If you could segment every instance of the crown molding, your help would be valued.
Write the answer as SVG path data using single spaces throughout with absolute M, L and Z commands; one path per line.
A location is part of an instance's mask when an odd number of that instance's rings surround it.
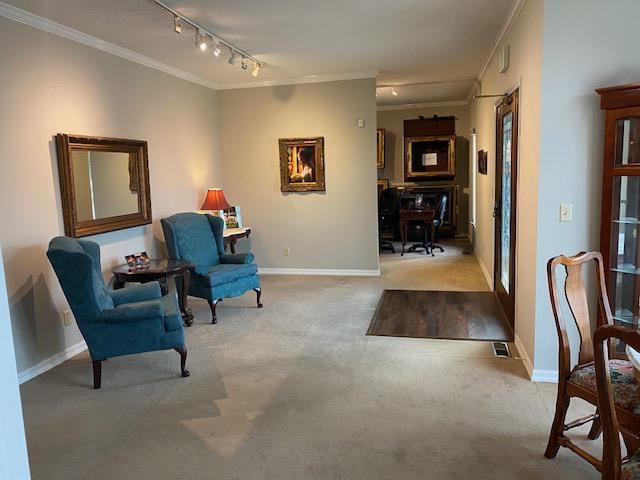
M 465 106 L 470 103 L 466 100 L 457 100 L 455 101 L 425 102 L 421 103 L 406 104 L 390 105 L 380 105 L 377 107 L 377 111 L 381 111 L 402 110 L 408 109 L 431 108 L 436 107 L 459 106 Z
M 377 78 L 379 72 L 375 71 L 364 71 L 360 72 L 356 72 L 332 74 L 324 74 L 295 77 L 289 79 L 269 81 L 258 81 L 217 85 L 215 90 L 222 90 L 239 89 L 261 87 L 277 86 L 301 84 L 315 83 L 332 82 L 336 81 Z
M 502 25 L 499 31 L 491 51 L 486 60 L 478 76 L 478 80 L 482 80 L 493 58 L 497 52 L 499 47 L 510 32 L 518 16 L 525 4 L 527 0 L 515 0 Z
M 69 27 L 0 1 L 0 16 L 4 17 L 17 22 L 94 48 L 168 74 L 209 88 L 215 89 L 214 83 L 199 76 L 171 66 L 130 50 L 81 32 Z

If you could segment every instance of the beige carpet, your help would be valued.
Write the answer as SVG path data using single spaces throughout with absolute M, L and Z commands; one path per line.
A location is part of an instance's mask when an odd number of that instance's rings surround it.
M 415 280 L 411 288 L 487 289 L 474 257 L 455 255 L 455 245 L 442 257 L 383 255 L 381 278 L 289 277 L 263 277 L 264 309 L 255 310 L 253 294 L 220 304 L 218 326 L 209 325 L 206 302 L 191 301 L 197 319 L 188 333 L 190 379 L 180 378 L 178 356 L 175 352 L 159 352 L 111 359 L 103 366 L 103 390 L 92 391 L 90 361 L 85 353 L 21 386 L 33 480 L 84 479 L 187 479 L 191 480 L 316 479 L 370 480 L 375 479 L 599 479 L 594 469 L 564 449 L 554 461 L 542 457 L 553 412 L 555 385 L 529 383 L 520 360 L 493 358 L 489 343 L 364 336 L 372 314 L 383 288 L 405 288 Z M 585 445 L 599 453 L 599 442 L 584 441 L 587 429 L 579 430 Z M 577 416 L 589 412 L 583 405 L 571 412 Z

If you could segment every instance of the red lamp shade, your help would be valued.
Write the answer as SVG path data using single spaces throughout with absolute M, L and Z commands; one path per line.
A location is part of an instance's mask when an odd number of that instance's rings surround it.
M 201 210 L 223 210 L 230 209 L 231 207 L 225 197 L 222 189 L 209 189 L 206 196 L 204 202 L 201 207 Z

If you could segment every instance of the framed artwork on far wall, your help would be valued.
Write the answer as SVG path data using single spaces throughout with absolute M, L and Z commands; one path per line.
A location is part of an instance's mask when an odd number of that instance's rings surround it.
M 480 174 L 487 175 L 487 162 L 488 152 L 484 150 L 481 150 L 477 152 L 478 158 L 478 171 Z
M 294 192 L 325 191 L 324 150 L 324 137 L 307 137 L 303 138 L 287 138 L 279 139 L 280 168 L 281 180 L 281 192 Z
M 378 179 L 377 182 L 378 196 L 386 189 L 388 189 L 390 184 L 389 179 Z
M 385 128 L 377 128 L 377 168 L 382 170 L 385 166 Z
M 451 178 L 455 177 L 455 135 L 449 135 L 445 136 L 435 136 L 405 137 L 404 147 L 405 163 L 404 167 L 405 181 L 425 181 L 437 178 Z

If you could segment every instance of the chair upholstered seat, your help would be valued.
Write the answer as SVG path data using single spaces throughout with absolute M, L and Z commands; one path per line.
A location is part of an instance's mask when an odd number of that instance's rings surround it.
M 221 285 L 241 279 L 244 277 L 249 277 L 257 274 L 258 269 L 256 264 L 219 264 L 207 267 L 207 274 L 205 278 L 205 285 L 212 287 L 221 286 Z
M 635 377 L 633 365 L 628 360 L 613 359 L 609 361 L 610 374 L 614 401 L 617 406 L 630 411 L 637 415 L 640 415 L 640 385 Z M 575 369 L 571 374 L 569 380 L 570 382 L 592 391 L 596 393 L 596 387 L 595 364 L 592 362 Z
M 622 474 L 621 479 L 624 480 L 640 480 L 640 450 L 633 455 L 629 458 L 628 462 L 623 465 L 621 469 Z

